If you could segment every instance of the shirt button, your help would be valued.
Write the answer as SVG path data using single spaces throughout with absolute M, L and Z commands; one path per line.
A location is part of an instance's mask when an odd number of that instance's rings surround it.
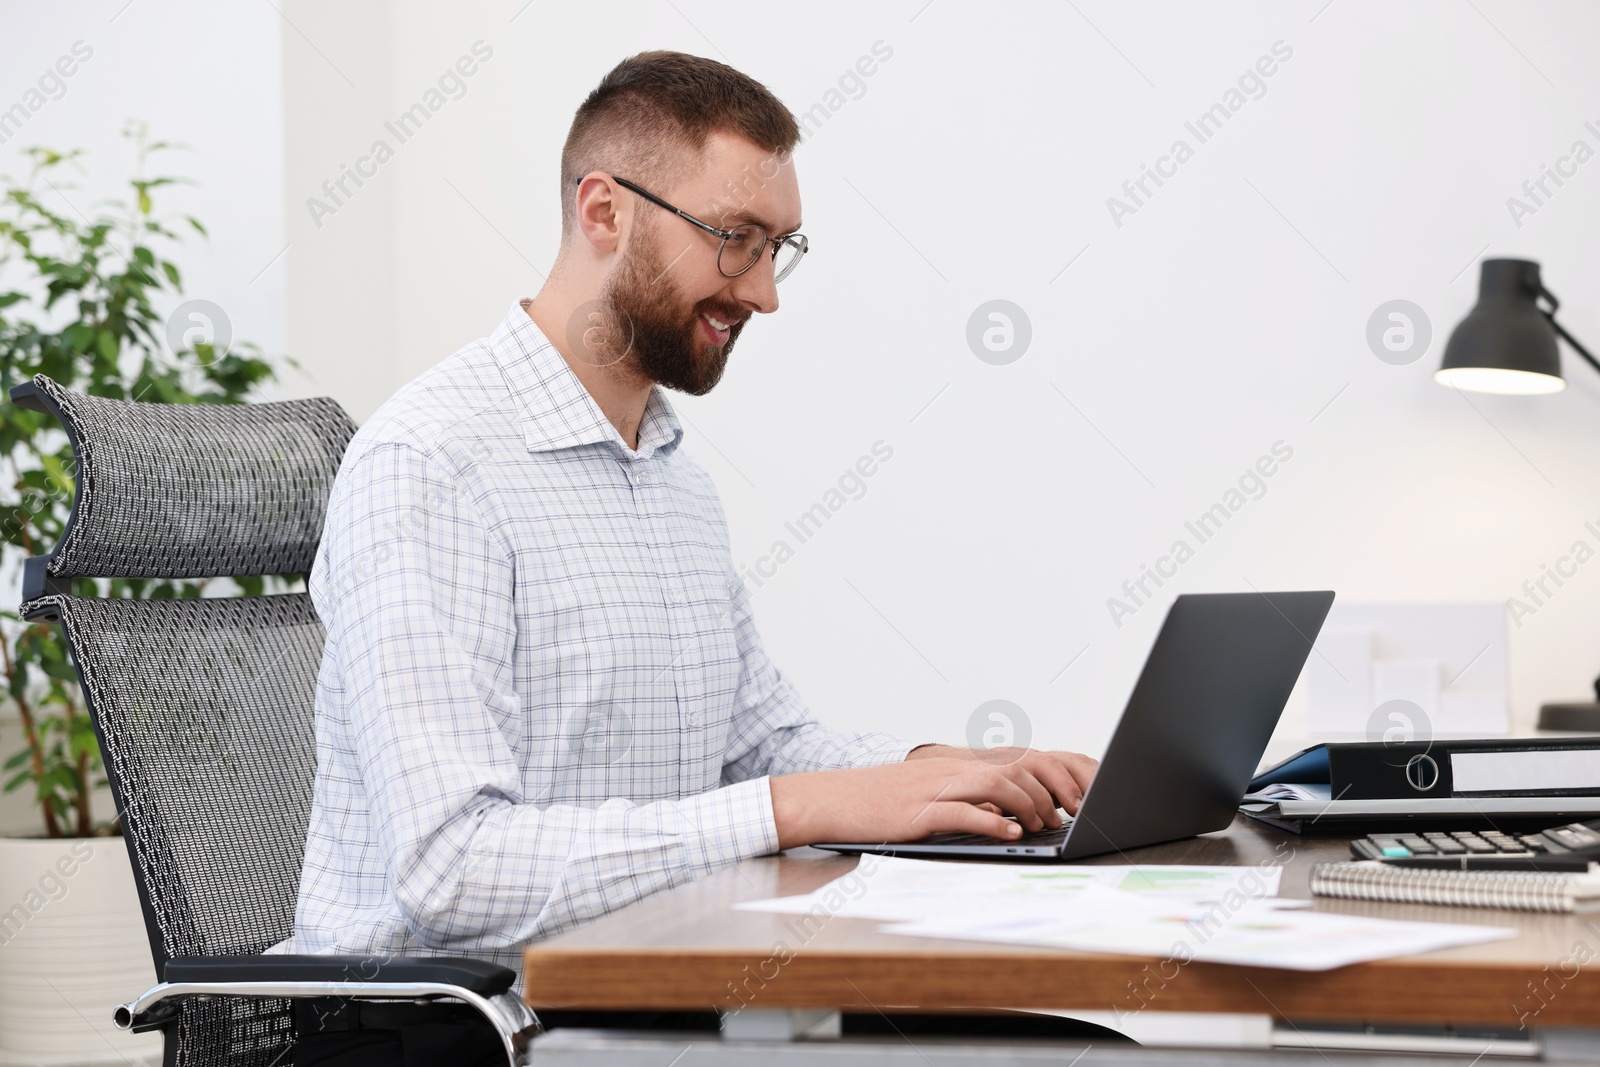
M 700 718 L 698 714 L 694 712 L 688 712 L 685 720 L 688 726 L 693 727 L 698 727 L 700 723 Z

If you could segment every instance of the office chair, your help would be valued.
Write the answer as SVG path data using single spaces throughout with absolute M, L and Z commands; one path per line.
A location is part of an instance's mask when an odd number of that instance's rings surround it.
M 511 991 L 516 973 L 485 961 L 428 957 L 261 955 L 291 934 L 316 766 L 312 709 L 324 632 L 307 593 L 200 599 L 129 599 L 71 595 L 73 578 L 196 578 L 308 574 L 313 566 L 331 484 L 355 426 L 335 401 L 324 399 L 244 405 L 178 405 L 111 400 L 72 392 L 42 375 L 9 391 L 14 403 L 57 417 L 69 436 L 76 463 L 76 496 L 59 545 L 24 564 L 22 617 L 59 620 L 65 631 L 130 851 L 159 984 L 114 1012 L 119 1027 L 164 1031 L 164 1065 L 284 1066 L 295 1037 L 294 997 L 376 1000 L 455 999 L 475 1007 L 500 1032 L 510 1064 L 524 1063 L 526 1042 L 539 1030 L 536 1017 Z

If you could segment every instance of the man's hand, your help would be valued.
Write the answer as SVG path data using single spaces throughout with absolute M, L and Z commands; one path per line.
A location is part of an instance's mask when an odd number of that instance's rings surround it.
M 825 841 L 897 842 L 914 840 L 936 832 L 957 831 L 1007 838 L 1019 836 L 1023 828 L 1036 830 L 1061 826 L 1057 805 L 1075 813 L 1098 762 L 1074 753 L 1049 753 L 1020 749 L 982 751 L 926 746 L 911 753 L 905 762 L 877 767 L 804 773 L 771 778 L 770 785 L 780 849 Z
M 933 744 L 917 746 L 907 755 L 906 760 L 949 758 L 976 760 L 1002 766 L 1019 763 L 1045 785 L 1056 799 L 1058 805 L 1070 814 L 1076 814 L 1099 766 L 1099 761 L 1081 754 L 1067 751 L 1044 751 L 1009 746 L 989 749 L 975 749 Z

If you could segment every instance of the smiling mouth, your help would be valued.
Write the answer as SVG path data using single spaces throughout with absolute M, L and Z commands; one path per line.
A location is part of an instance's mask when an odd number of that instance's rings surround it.
M 707 313 L 702 313 L 699 317 L 701 327 L 710 343 L 719 346 L 725 345 L 729 340 L 733 326 L 738 325 L 737 321 L 729 322 Z

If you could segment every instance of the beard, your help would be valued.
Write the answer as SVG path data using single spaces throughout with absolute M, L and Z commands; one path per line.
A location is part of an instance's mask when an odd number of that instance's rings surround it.
M 635 241 L 604 286 L 595 310 L 605 325 L 604 335 L 610 352 L 605 364 L 668 388 L 696 396 L 709 392 L 721 379 L 730 353 L 749 313 L 710 298 L 688 307 L 672 283 L 670 267 L 663 268 L 645 249 L 646 240 Z M 706 340 L 701 314 L 708 314 L 729 325 L 729 339 L 720 346 Z M 592 351 L 595 339 L 592 333 L 588 340 Z

